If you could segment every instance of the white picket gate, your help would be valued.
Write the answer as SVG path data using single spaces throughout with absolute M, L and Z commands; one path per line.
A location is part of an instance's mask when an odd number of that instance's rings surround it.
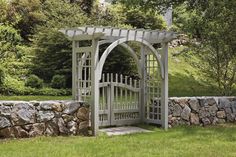
M 129 78 L 126 76 L 115 74 L 116 75 L 110 74 L 103 74 L 102 79 L 99 85 L 100 92 L 99 113 L 99 126 L 111 126 L 128 125 L 132 124 L 139 123 L 141 119 L 140 108 L 141 110 L 140 103 L 140 97 L 141 99 L 140 92 L 140 81 L 135 79 Z

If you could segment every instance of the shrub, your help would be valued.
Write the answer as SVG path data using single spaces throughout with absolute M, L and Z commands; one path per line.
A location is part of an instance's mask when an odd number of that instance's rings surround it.
M 43 80 L 38 77 L 39 76 L 34 75 L 30 75 L 26 81 L 25 85 L 28 87 L 36 88 L 39 89 L 43 87 Z
M 51 81 L 51 87 L 54 88 L 58 89 L 65 88 L 66 84 L 66 79 L 64 75 L 54 75 Z
M 5 69 L 4 68 L 0 66 L 0 87 L 3 86 L 6 75 L 5 73 Z
M 24 95 L 24 91 L 25 87 L 24 86 L 24 82 L 16 79 L 8 75 L 5 76 L 7 77 L 5 77 L 3 86 L 0 89 L 0 93 L 4 95 Z

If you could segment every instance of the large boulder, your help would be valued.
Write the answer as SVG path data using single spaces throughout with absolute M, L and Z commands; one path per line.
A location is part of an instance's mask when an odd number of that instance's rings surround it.
M 191 109 L 193 111 L 197 113 L 198 113 L 200 109 L 200 105 L 198 99 L 194 98 L 193 98 L 188 101 L 190 102 L 188 102 Z
M 0 138 L 14 138 L 15 136 L 12 128 L 10 127 L 6 127 L 8 128 L 0 129 Z
M 72 114 L 76 112 L 79 108 L 81 105 L 79 102 L 68 102 L 65 104 L 65 108 L 63 112 L 65 114 Z
M 211 124 L 211 122 L 209 118 L 205 117 L 201 119 L 202 122 L 204 126 Z
M 9 120 L 5 117 L 0 117 L 0 129 L 1 129 L 11 126 L 11 124 Z
M 174 102 L 178 104 L 183 108 L 188 104 L 188 99 L 182 98 L 178 98 L 174 99 Z
M 49 121 L 54 118 L 55 115 L 53 111 L 39 111 L 37 114 L 37 121 L 40 122 L 45 122 Z
M 25 130 L 19 126 L 14 126 L 16 127 L 12 127 L 14 134 L 15 137 L 18 138 L 22 138 L 29 137 L 29 133 Z
M 13 125 L 23 125 L 33 123 L 35 123 L 35 110 L 33 106 L 29 105 L 29 103 L 18 103 L 14 105 L 12 109 L 11 115 L 11 119 L 13 123 Z
M 0 106 L 0 116 L 5 116 L 10 117 L 11 113 L 11 107 L 9 106 Z
M 212 116 L 216 116 L 216 111 L 217 113 L 218 109 L 216 105 L 217 104 L 209 106 L 208 110 L 210 115 Z
M 62 118 L 59 118 L 58 121 L 58 125 L 60 134 L 63 135 L 68 135 L 69 131 L 68 128 L 67 128 L 65 123 Z
M 236 113 L 236 101 L 232 101 L 231 103 L 232 111 L 235 115 Z
M 218 111 L 217 113 L 217 117 L 222 119 L 226 117 L 226 115 L 225 111 Z
M 77 134 L 86 135 L 88 135 L 88 129 L 89 125 L 88 121 L 83 121 L 79 123 L 79 127 L 77 131 Z
M 84 107 L 82 107 L 78 109 L 77 114 L 77 118 L 81 121 L 85 121 L 89 120 L 89 109 Z
M 29 133 L 29 136 L 32 137 L 43 135 L 43 134 L 45 130 L 45 123 L 37 123 L 33 124 L 31 129 Z
M 191 124 L 198 125 L 200 124 L 199 120 L 199 116 L 197 114 L 193 113 L 191 113 L 190 116 L 190 120 Z
M 69 131 L 70 134 L 76 135 L 78 126 L 76 122 L 75 121 L 71 121 L 67 123 L 67 127 Z
M 219 109 L 219 110 L 223 110 L 223 109 L 231 107 L 230 106 L 230 102 L 228 98 L 219 98 L 217 106 Z
M 46 126 L 45 135 L 52 136 L 59 135 L 59 131 L 58 120 L 59 119 L 55 118 L 50 121 L 46 123 Z
M 191 109 L 186 105 L 185 106 L 183 109 L 182 113 L 181 114 L 181 118 L 185 120 L 189 121 L 190 113 L 191 113 Z
M 210 114 L 207 108 L 203 107 L 199 110 L 199 117 L 200 119 L 208 117 L 210 117 Z
M 51 110 L 55 111 L 60 112 L 63 110 L 62 107 L 61 103 L 57 101 L 43 101 L 45 102 L 40 102 L 40 105 L 39 105 L 42 111 L 43 110 Z

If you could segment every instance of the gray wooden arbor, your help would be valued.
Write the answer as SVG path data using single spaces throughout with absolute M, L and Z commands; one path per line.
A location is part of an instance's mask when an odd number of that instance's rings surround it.
M 73 78 L 72 83 L 73 97 L 75 100 L 84 101 L 91 104 L 91 124 L 93 135 L 97 135 L 99 126 L 114 125 L 122 125 L 140 122 L 159 124 L 166 129 L 168 128 L 168 42 L 176 38 L 176 34 L 172 32 L 154 30 L 134 29 L 123 29 L 108 27 L 79 27 L 60 30 L 60 31 L 68 36 L 72 41 L 73 46 L 72 67 Z M 114 74 L 103 74 L 102 72 L 104 64 L 107 58 L 112 51 L 116 46 L 121 46 L 125 48 L 135 60 L 139 74 L 141 80 L 134 80 L 125 76 Z M 140 52 L 135 52 L 130 43 L 131 42 L 137 42 L 140 46 Z M 110 44 L 103 53 L 99 51 L 100 46 L 104 44 Z M 156 50 L 153 46 L 153 44 L 161 43 L 161 49 Z M 105 95 L 107 96 L 105 100 Z M 119 102 L 122 98 L 123 100 Z

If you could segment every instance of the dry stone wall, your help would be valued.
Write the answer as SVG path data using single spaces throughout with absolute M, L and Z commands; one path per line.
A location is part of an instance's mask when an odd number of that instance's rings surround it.
M 89 110 L 88 105 L 80 102 L 68 101 L 33 101 L 29 102 L 21 101 L 0 101 L 0 138 L 9 138 L 32 137 L 42 135 L 50 136 L 65 135 L 88 135 L 89 117 Z
M 200 125 L 202 126 L 220 124 L 218 123 L 232 122 L 236 122 L 236 97 L 184 97 L 182 98 L 170 98 L 169 101 L 169 115 L 168 119 L 169 127 L 171 127 L 179 125 Z

